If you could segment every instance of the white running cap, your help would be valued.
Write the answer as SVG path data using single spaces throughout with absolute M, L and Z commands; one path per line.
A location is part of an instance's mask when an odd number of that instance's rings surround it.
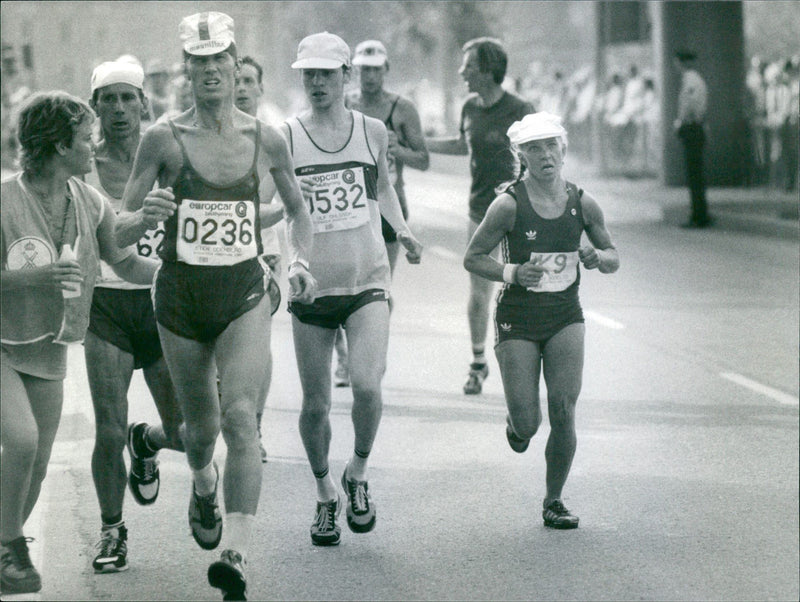
M 388 60 L 388 55 L 385 47 L 380 41 L 374 40 L 368 40 L 360 43 L 356 47 L 352 61 L 353 65 L 362 66 L 383 66 Z
M 514 122 L 510 127 L 507 132 L 511 144 L 518 146 L 530 141 L 551 138 L 561 138 L 565 144 L 567 141 L 567 132 L 561 124 L 561 117 L 544 111 L 539 112 L 526 115 L 522 120 Z
M 108 61 L 102 63 L 95 68 L 91 77 L 91 93 L 93 94 L 97 89 L 114 84 L 121 83 L 128 84 L 141 90 L 143 89 L 144 73 L 141 66 L 133 63 L 120 61 Z
M 350 66 L 350 49 L 343 39 L 326 31 L 305 37 L 298 45 L 297 60 L 290 66 L 294 69 L 337 69 L 343 66 Z
M 225 50 L 234 42 L 234 21 L 229 15 L 220 12 L 210 11 L 198 13 L 185 17 L 178 26 L 184 50 L 187 54 L 205 56 L 216 54 Z

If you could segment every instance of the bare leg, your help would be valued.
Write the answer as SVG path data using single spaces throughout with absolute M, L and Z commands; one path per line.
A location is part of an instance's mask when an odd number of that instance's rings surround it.
M 539 396 L 539 386 L 541 367 L 541 354 L 539 344 L 523 340 L 509 340 L 500 344 L 496 349 L 496 353 L 502 377 L 511 426 L 518 437 L 525 439 L 531 439 L 537 432 L 542 420 Z

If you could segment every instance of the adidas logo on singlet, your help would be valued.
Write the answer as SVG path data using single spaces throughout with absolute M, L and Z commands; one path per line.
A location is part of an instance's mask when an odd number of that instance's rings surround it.
M 537 236 L 537 232 L 532 230 L 526 232 L 526 236 L 528 240 L 535 240 Z

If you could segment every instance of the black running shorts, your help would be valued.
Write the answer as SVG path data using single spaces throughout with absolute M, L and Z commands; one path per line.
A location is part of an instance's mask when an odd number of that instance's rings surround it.
M 388 291 L 381 289 L 370 289 L 355 295 L 333 296 L 320 297 L 311 304 L 304 304 L 296 302 L 289 302 L 287 310 L 303 323 L 330 329 L 335 329 L 344 324 L 353 313 L 362 307 L 373 302 L 389 302 L 390 295 Z

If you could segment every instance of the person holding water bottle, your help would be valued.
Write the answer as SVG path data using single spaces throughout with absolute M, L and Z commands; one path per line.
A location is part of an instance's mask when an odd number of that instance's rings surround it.
M 78 178 L 90 171 L 93 153 L 92 128 L 96 114 L 86 102 L 63 91 L 39 93 L 30 97 L 19 113 L 18 132 L 22 171 L 3 180 L 0 189 L 3 201 L 0 207 L 0 289 L 2 293 L 0 332 L 0 427 L 2 450 L 0 481 L 0 581 L 3 594 L 36 592 L 42 588 L 41 576 L 31 562 L 23 526 L 35 506 L 46 471 L 61 414 L 68 344 L 82 342 L 88 325 L 90 306 L 100 258 L 110 265 L 117 275 L 133 283 L 151 283 L 158 263 L 138 256 L 133 247 L 119 248 L 115 236 L 116 215 L 106 198 Z

